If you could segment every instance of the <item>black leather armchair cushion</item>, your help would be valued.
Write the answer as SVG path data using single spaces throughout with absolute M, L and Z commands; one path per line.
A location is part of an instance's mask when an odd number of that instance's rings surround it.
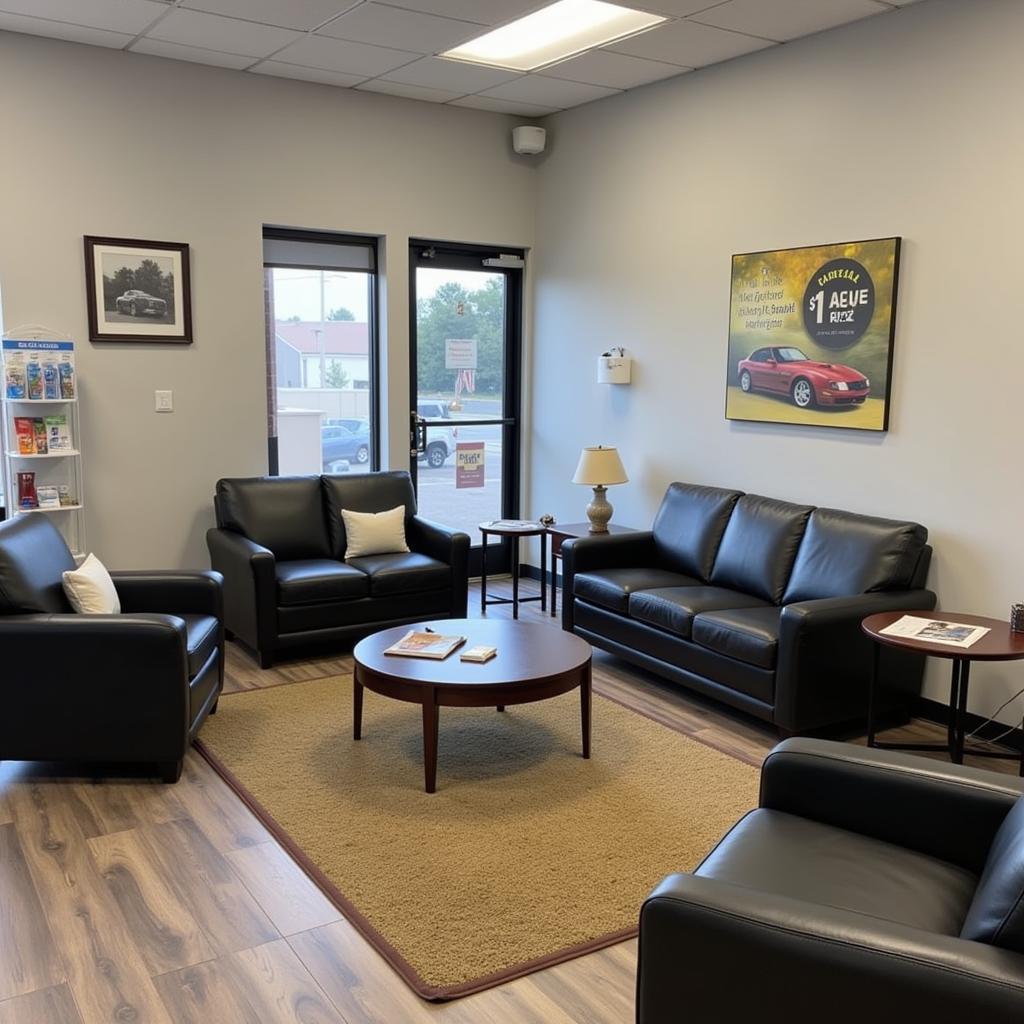
M 730 516 L 742 492 L 712 487 L 677 482 L 669 485 L 653 524 L 653 537 L 658 562 L 662 567 L 707 581 L 711 573 L 716 553 Z
M 401 505 L 405 507 L 406 530 L 408 542 L 409 521 L 417 512 L 416 500 L 409 473 L 402 471 L 352 475 L 325 475 L 320 478 L 327 518 L 331 556 L 338 559 L 345 559 L 347 542 L 341 510 L 378 513 Z
M 369 596 L 369 582 L 366 574 L 358 569 L 333 559 L 306 559 L 276 563 L 276 572 L 279 606 L 292 606 L 340 600 L 350 600 Z
M 4 525 L 4 543 L 3 556 L 0 560 L 0 614 L 64 613 L 73 611 L 64 594 L 62 578 L 63 571 L 76 569 L 76 564 L 61 534 L 45 514 L 17 516 Z
M 303 477 L 221 479 L 215 486 L 219 525 L 241 535 L 272 552 L 278 561 L 324 558 L 331 557 L 319 476 Z
M 977 884 L 977 877 L 967 870 L 906 848 L 778 811 L 761 809 L 751 812 L 736 825 L 696 871 L 696 875 L 829 907 L 852 911 L 942 935 L 959 935 Z
M 963 938 L 986 943 L 1024 953 L 1024 796 L 1010 811 L 995 837 L 976 893 L 962 931 Z
M 449 565 L 417 552 L 401 552 L 358 557 L 349 560 L 347 564 L 367 575 L 371 597 L 377 597 L 441 589 L 451 585 L 452 571 Z
M 195 677 L 202 669 L 219 645 L 221 624 L 219 620 L 212 616 L 185 613 L 177 615 L 186 623 L 186 645 L 190 679 Z
M 695 617 L 692 624 L 692 640 L 707 649 L 764 669 L 772 669 L 776 666 L 781 618 L 781 609 L 773 605 L 759 607 L 735 608 L 705 612 Z
M 811 512 L 811 507 L 745 493 L 736 503 L 721 541 L 709 581 L 717 586 L 739 590 L 776 604 L 780 603 Z
M 575 596 L 618 612 L 627 613 L 630 596 L 635 592 L 657 588 L 700 586 L 700 580 L 678 573 L 656 568 L 610 568 L 577 574 L 573 578 L 573 592 Z
M 688 586 L 650 589 L 633 593 L 629 596 L 628 610 L 631 617 L 674 633 L 686 639 L 690 639 L 695 615 L 714 609 L 755 607 L 766 604 L 761 599 L 723 588 L 710 586 Z
M 909 589 L 927 540 L 927 531 L 921 524 L 888 520 L 818 507 L 811 515 L 783 599 L 784 604 L 877 591 Z

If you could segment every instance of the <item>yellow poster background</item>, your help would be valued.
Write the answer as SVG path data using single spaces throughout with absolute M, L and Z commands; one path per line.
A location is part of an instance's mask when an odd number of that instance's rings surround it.
M 891 365 L 891 343 L 898 246 L 896 238 L 873 240 L 737 255 L 732 260 L 726 415 L 730 419 L 837 426 L 871 430 L 885 429 Z M 786 396 L 759 392 L 743 393 L 739 387 L 737 366 L 757 349 L 768 345 L 797 347 L 811 359 L 850 366 L 871 380 L 871 395 L 864 404 L 800 409 Z M 809 281 L 825 263 L 838 258 L 854 259 L 868 270 L 875 288 L 874 314 L 864 335 L 843 349 L 825 348 L 811 338 L 804 327 L 803 298 Z M 751 316 L 751 309 L 762 310 Z

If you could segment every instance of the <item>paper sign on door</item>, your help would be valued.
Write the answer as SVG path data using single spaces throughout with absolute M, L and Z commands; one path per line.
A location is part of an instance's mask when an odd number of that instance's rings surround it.
M 457 442 L 456 447 L 456 489 L 483 487 L 485 483 L 485 441 L 473 441 L 471 442 Z

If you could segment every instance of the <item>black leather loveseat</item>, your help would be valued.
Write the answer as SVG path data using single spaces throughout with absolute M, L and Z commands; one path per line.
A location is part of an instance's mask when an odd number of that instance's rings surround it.
M 667 490 L 651 531 L 574 540 L 562 546 L 564 583 L 563 628 L 616 655 L 774 724 L 784 736 L 865 718 L 874 646 L 859 628 L 865 615 L 893 609 L 932 609 L 936 595 L 925 588 L 931 552 L 924 526 L 795 504 L 731 490 L 674 482 Z M 879 705 L 884 714 L 905 716 L 920 689 L 924 659 L 888 648 L 880 654 Z
M 415 496 L 408 472 L 386 472 L 369 474 L 223 479 L 216 484 L 215 503 L 217 526 L 206 534 L 213 567 L 223 574 L 225 583 L 225 621 L 228 631 L 258 652 L 262 667 L 269 667 L 281 652 L 317 642 L 347 642 L 380 629 L 425 619 L 466 616 L 470 537 L 417 517 Z M 346 536 L 341 510 L 379 512 L 401 505 L 405 507 L 405 534 L 409 552 L 372 555 L 345 560 Z
M 640 916 L 637 1024 L 676 1024 L 680 1022 L 784 1021 L 788 1024 L 907 1024 L 911 1022 L 1013 1024 L 1024 1019 L 1024 784 L 1013 777 L 907 755 L 818 740 L 798 739 L 780 744 L 763 763 L 759 807 L 740 821 L 693 873 L 667 876 L 646 902 Z
M 111 572 L 121 607 L 121 614 L 75 614 L 62 588 L 62 573 L 76 566 L 62 535 L 44 514 L 31 514 L 0 523 L 0 641 L 3 708 L 0 718 L 0 759 L 121 764 L 130 762 L 154 765 L 165 782 L 179 779 L 184 755 L 208 714 L 214 713 L 222 687 L 224 670 L 221 579 L 217 573 L 162 570 Z

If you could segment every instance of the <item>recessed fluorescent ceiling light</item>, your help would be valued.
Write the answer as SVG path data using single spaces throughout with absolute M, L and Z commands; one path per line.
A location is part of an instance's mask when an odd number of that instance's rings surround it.
M 439 55 L 445 58 L 524 72 L 534 70 L 598 46 L 641 32 L 665 21 L 664 17 L 596 0 L 559 0 L 553 4 L 485 34 L 460 46 Z

